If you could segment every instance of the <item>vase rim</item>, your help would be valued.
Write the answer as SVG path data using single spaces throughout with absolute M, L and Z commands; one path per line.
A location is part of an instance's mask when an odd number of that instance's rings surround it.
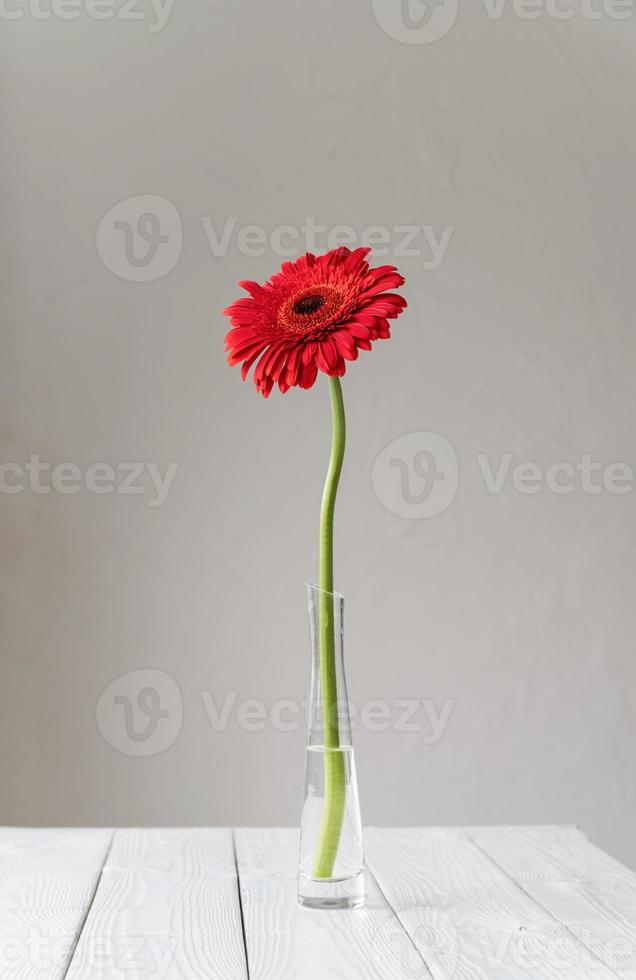
M 314 583 L 305 582 L 307 589 L 316 592 L 325 594 L 333 597 L 340 600 L 345 601 L 345 596 L 341 593 L 336 591 L 332 592 L 323 589 L 319 586 Z

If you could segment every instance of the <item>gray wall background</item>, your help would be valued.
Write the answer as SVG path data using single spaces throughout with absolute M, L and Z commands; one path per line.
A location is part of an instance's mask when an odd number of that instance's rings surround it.
M 382 226 L 407 281 L 408 308 L 391 339 L 351 366 L 344 382 L 351 438 L 337 514 L 337 583 L 348 598 L 348 664 L 352 700 L 373 714 L 355 730 L 361 794 L 367 824 L 576 822 L 609 851 L 636 867 L 634 600 L 636 529 L 630 472 L 606 467 L 634 460 L 634 255 L 636 28 L 631 4 L 604 8 L 482 3 L 433 9 L 430 24 L 410 27 L 388 3 L 235 3 L 176 0 L 171 9 L 78 6 L 5 7 L 1 66 L 2 410 L 2 608 L 0 821 L 23 824 L 286 824 L 298 821 L 305 735 L 285 706 L 283 731 L 269 711 L 281 699 L 301 700 L 309 671 L 304 582 L 316 576 L 317 520 L 329 440 L 327 386 L 262 400 L 224 362 L 222 308 L 238 295 L 237 278 L 265 279 L 282 261 L 270 237 L 281 224 L 296 229 L 300 251 L 307 217 L 328 228 Z M 427 504 L 408 503 L 391 458 L 403 459 L 413 499 L 428 486 L 413 467 L 428 449 L 442 475 Z M 35 453 L 43 463 L 78 466 L 83 486 L 70 494 L 76 469 L 65 470 L 48 493 L 35 492 L 24 466 Z M 436 263 L 422 231 L 404 256 L 404 224 L 452 231 L 443 259 Z M 597 465 L 590 477 L 576 473 L 572 493 L 556 493 L 551 463 L 586 464 Z M 156 507 L 148 466 L 178 466 L 166 500 Z M 122 462 L 145 466 L 140 494 L 121 492 Z M 95 462 L 115 468 L 112 487 L 102 469 L 99 494 L 85 485 Z M 228 243 L 211 249 L 205 227 L 221 235 L 227 219 L 237 221 Z M 489 492 L 483 463 L 496 472 L 509 462 L 500 492 Z M 259 247 L 235 233 L 248 224 L 263 229 L 267 245 Z M 229 699 L 226 723 L 212 723 L 205 708 Z M 373 699 L 386 701 L 389 729 L 379 724 Z M 420 703 L 404 731 L 404 699 Z

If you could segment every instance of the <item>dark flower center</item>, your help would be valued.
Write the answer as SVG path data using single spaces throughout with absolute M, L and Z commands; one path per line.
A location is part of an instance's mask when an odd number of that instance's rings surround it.
M 309 295 L 298 300 L 293 307 L 293 311 L 295 314 L 303 316 L 312 314 L 323 307 L 325 303 L 325 297 L 318 295 Z

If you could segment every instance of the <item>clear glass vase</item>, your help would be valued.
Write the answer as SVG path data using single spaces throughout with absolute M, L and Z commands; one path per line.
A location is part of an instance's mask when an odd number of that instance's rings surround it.
M 308 704 L 308 729 L 304 797 L 301 827 L 299 877 L 299 901 L 304 906 L 320 909 L 340 909 L 361 907 L 365 900 L 363 839 L 343 656 L 344 598 L 308 584 L 308 604 L 311 644 L 311 686 Z

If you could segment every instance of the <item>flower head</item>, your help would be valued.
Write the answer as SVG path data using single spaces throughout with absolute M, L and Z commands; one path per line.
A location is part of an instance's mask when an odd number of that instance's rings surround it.
M 276 382 L 283 393 L 293 386 L 308 388 L 314 384 L 318 370 L 333 376 L 345 375 L 345 360 L 356 360 L 359 349 L 370 350 L 373 341 L 390 337 L 389 320 L 398 316 L 406 306 L 406 301 L 392 290 L 401 286 L 405 281 L 393 265 L 371 269 L 366 259 L 370 248 L 349 249 L 341 247 L 317 257 L 309 252 L 294 262 L 285 262 L 280 271 L 263 285 L 248 280 L 238 283 L 250 295 L 234 301 L 223 313 L 231 318 L 232 327 L 225 339 L 228 363 L 232 366 L 242 362 L 241 374 L 244 381 L 255 362 L 254 381 L 257 390 L 267 398 Z

